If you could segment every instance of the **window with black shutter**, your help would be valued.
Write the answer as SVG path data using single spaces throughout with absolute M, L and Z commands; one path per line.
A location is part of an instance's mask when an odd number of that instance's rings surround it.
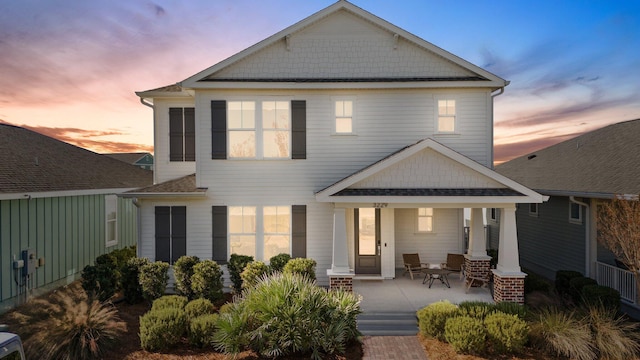
M 169 145 L 170 155 L 170 161 L 178 162 L 179 161 L 195 161 L 195 108 L 170 108 L 169 113 L 170 147 Z
M 186 206 L 155 206 L 155 257 L 156 261 L 161 261 L 173 264 L 177 259 L 186 254 Z

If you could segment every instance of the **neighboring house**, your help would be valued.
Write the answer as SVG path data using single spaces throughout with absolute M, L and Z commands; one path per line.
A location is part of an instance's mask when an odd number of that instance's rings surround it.
M 317 260 L 318 283 L 333 286 L 351 282 L 354 275 L 390 280 L 403 265 L 402 254 L 420 252 L 422 259 L 438 265 L 450 253 L 467 253 L 468 270 L 487 275 L 490 270 L 483 233 L 482 208 L 505 207 L 512 216 L 503 230 L 502 257 L 495 272 L 498 301 L 509 300 L 521 301 L 524 275 L 519 268 L 514 210 L 517 203 L 541 203 L 544 197 L 491 170 L 493 159 L 493 97 L 499 95 L 508 82 L 345 1 L 340 1 L 245 50 L 177 84 L 137 93 L 153 110 L 155 147 L 155 185 L 126 194 L 136 198 L 142 208 L 140 254 L 151 259 L 172 262 L 185 253 L 226 263 L 232 253 L 251 255 L 264 262 L 280 252 Z M 464 247 L 463 208 L 473 208 L 469 250 Z M 504 285 L 513 279 L 519 286 Z
M 109 157 L 125 162 L 129 164 L 135 165 L 143 169 L 149 170 L 153 170 L 154 159 L 152 154 L 144 152 L 138 152 L 136 153 L 108 153 L 102 154 Z
M 540 193 L 550 197 L 548 202 L 541 204 L 521 204 L 517 211 L 518 237 L 520 244 L 520 259 L 522 266 L 553 280 L 557 270 L 573 270 L 613 287 L 603 277 L 605 273 L 620 272 L 613 267 L 616 263 L 613 254 L 597 242 L 597 217 L 598 205 L 618 195 L 624 195 L 628 198 L 637 198 L 640 193 L 640 119 L 611 125 L 512 160 L 496 167 L 496 171 Z M 636 299 L 626 289 L 618 287 L 623 297 L 632 302 Z M 501 220 L 499 214 L 494 220 L 488 219 L 489 226 L 496 228 Z
M 107 157 L 16 126 L 0 124 L 0 313 L 25 300 L 27 296 L 36 295 L 75 280 L 86 265 L 92 264 L 96 257 L 111 250 L 137 244 L 137 210 L 131 199 L 117 198 L 117 194 L 152 183 L 152 172 Z M 22 263 L 22 268 L 16 269 L 25 252 L 32 258 Z M 30 273 L 29 277 L 23 276 L 25 269 Z

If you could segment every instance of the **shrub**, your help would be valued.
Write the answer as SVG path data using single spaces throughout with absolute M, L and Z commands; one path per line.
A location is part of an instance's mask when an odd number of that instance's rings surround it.
M 248 264 L 242 272 L 241 277 L 243 281 L 242 286 L 243 288 L 252 287 L 256 285 L 260 279 L 269 273 L 269 268 L 264 262 L 260 261 L 255 261 Z
M 571 278 L 580 277 L 584 276 L 580 272 L 568 270 L 559 270 L 556 272 L 555 287 L 559 294 L 565 294 L 569 295 L 570 283 Z
M 487 335 L 493 345 L 494 350 L 499 353 L 510 353 L 517 352 L 523 349 L 528 340 L 529 329 L 525 321 L 521 319 L 516 315 L 505 314 L 501 312 L 497 312 L 487 316 L 484 321 Z
M 440 340 L 444 340 L 444 330 L 447 319 L 458 315 L 459 311 L 457 306 L 447 301 L 439 301 L 431 304 L 421 309 L 417 313 L 420 332 L 425 336 L 433 337 Z
M 193 267 L 194 274 L 191 279 L 192 289 L 196 297 L 205 298 L 213 302 L 222 299 L 223 294 L 222 291 L 223 287 L 222 276 L 223 273 L 220 267 L 215 261 L 206 259 L 200 262 Z
M 616 312 L 620 311 L 621 303 L 620 293 L 616 290 L 609 287 L 597 285 L 587 285 L 582 288 L 582 299 L 585 305 L 590 306 L 602 306 Z
M 168 281 L 168 274 L 169 264 L 161 261 L 157 261 L 155 262 L 146 264 L 141 267 L 139 278 L 144 298 L 149 301 L 152 301 L 160 297 L 164 294 Z
M 527 316 L 528 311 L 526 306 L 518 303 L 512 302 L 501 302 L 496 304 L 495 305 L 495 310 L 499 311 L 506 314 L 516 315 L 519 319 L 525 320 Z
M 241 274 L 247 264 L 253 261 L 253 257 L 244 255 L 231 254 L 230 259 L 227 265 L 232 283 L 232 286 L 235 293 L 240 293 L 242 289 L 242 281 Z
M 494 304 L 489 303 L 481 301 L 466 301 L 459 304 L 458 303 L 459 315 L 464 315 L 472 317 L 477 319 L 484 320 L 486 316 L 496 311 Z
M 453 347 L 456 352 L 461 353 L 480 353 L 484 351 L 485 347 L 486 334 L 484 326 L 481 320 L 467 316 L 455 316 L 457 317 L 448 318 L 444 327 L 444 337 L 449 344 Z
M 524 281 L 524 288 L 525 294 L 529 294 L 536 291 L 540 292 L 549 293 L 551 290 L 551 285 L 549 281 L 541 276 L 526 270 L 527 275 Z
M 288 273 L 297 274 L 308 277 L 310 279 L 315 281 L 316 277 L 315 273 L 316 261 L 312 259 L 302 258 L 291 259 L 291 260 L 287 262 L 283 269 L 283 272 Z
M 187 327 L 187 319 L 184 310 L 173 307 L 154 310 L 152 310 L 140 317 L 140 338 L 142 348 L 148 351 L 156 351 L 165 349 L 178 343 L 185 332 Z
M 186 314 L 188 319 L 193 319 L 199 317 L 203 315 L 212 314 L 216 311 L 216 307 L 212 303 L 212 302 L 207 299 L 202 298 L 200 299 L 196 299 L 189 302 L 184 308 Z
M 133 246 L 127 247 L 120 249 L 113 250 L 109 255 L 113 257 L 117 270 L 121 272 L 124 267 L 128 262 L 131 259 L 136 257 L 136 247 L 134 244 Z
M 557 356 L 563 356 L 579 360 L 588 360 L 595 359 L 596 355 L 591 344 L 591 331 L 583 318 L 577 318 L 575 312 L 563 312 L 554 308 L 543 310 L 537 314 L 536 319 L 530 325 L 530 339 L 533 344 L 542 350 Z
M 626 322 L 622 317 L 617 317 L 616 313 L 613 309 L 600 306 L 592 306 L 588 308 L 588 316 L 590 323 L 593 336 L 593 344 L 598 350 L 600 358 L 609 359 L 631 359 L 636 357 L 640 351 L 640 334 L 638 334 L 638 322 Z
M 96 258 L 95 265 L 89 265 L 85 266 L 82 272 L 82 286 L 91 299 L 96 298 L 102 302 L 103 302 L 113 297 L 118 288 L 119 274 L 117 270 L 114 258 L 107 253 Z
M 176 293 L 179 295 L 185 296 L 190 299 L 193 299 L 194 297 L 193 291 L 191 285 L 191 278 L 193 274 L 193 267 L 201 260 L 196 256 L 185 256 L 180 257 L 173 265 L 175 284 Z
M 591 285 L 597 285 L 597 281 L 593 279 L 586 277 L 577 277 L 571 278 L 570 283 L 569 291 L 568 292 L 575 304 L 579 304 L 582 299 L 582 290 L 584 286 Z
M 221 306 L 220 307 L 218 311 L 220 314 L 229 312 L 231 309 L 233 305 L 233 303 L 226 303 Z
M 237 354 L 248 347 L 263 356 L 272 358 L 292 354 L 311 353 L 312 357 L 319 358 L 321 354 L 334 354 L 343 352 L 348 342 L 355 339 L 359 335 L 356 325 L 356 316 L 360 313 L 359 306 L 360 298 L 353 294 L 340 291 L 328 291 L 315 285 L 311 279 L 296 274 L 286 273 L 277 273 L 266 278 L 255 286 L 245 290 L 239 300 L 225 312 L 220 314 L 215 340 L 217 348 L 228 354 Z
M 124 296 L 127 303 L 131 304 L 140 303 L 143 299 L 143 295 L 142 288 L 140 284 L 140 273 L 142 266 L 149 264 L 149 260 L 146 258 L 137 258 L 133 258 L 128 260 L 122 269 L 122 274 L 121 283 Z
M 193 345 L 201 348 L 207 345 L 212 345 L 216 329 L 216 325 L 218 318 L 218 314 L 205 314 L 191 319 L 189 326 L 189 343 Z
M 99 357 L 108 348 L 116 344 L 120 336 L 126 329 L 126 324 L 119 319 L 116 309 L 110 304 L 101 303 L 97 300 L 89 300 L 83 291 L 65 289 L 54 293 L 49 299 L 39 298 L 32 300 L 16 312 L 11 315 L 11 319 L 23 341 L 26 357 L 30 359 L 89 359 Z
M 286 264 L 291 258 L 292 257 L 288 254 L 286 253 L 282 253 L 271 257 L 269 262 L 271 267 L 272 272 L 282 272 Z
M 188 303 L 188 299 L 186 297 L 178 295 L 164 295 L 154 300 L 152 306 L 152 310 L 159 310 L 169 308 L 184 309 L 186 304 Z

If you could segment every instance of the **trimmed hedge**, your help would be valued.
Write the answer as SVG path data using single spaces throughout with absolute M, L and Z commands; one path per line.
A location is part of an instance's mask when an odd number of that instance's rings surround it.
M 555 286 L 557 291 L 561 294 L 565 294 L 569 295 L 570 287 L 570 282 L 572 278 L 583 277 L 582 273 L 576 271 L 566 270 L 558 270 L 556 273 Z
M 191 284 L 194 295 L 201 298 L 205 298 L 213 302 L 220 300 L 224 296 L 222 291 L 223 287 L 222 277 L 223 273 L 221 268 L 215 261 L 207 259 L 196 264 L 193 268 L 194 275 L 191 278 Z
M 248 264 L 242 272 L 241 277 L 243 281 L 242 285 L 243 289 L 248 287 L 252 287 L 256 285 L 261 278 L 270 273 L 270 269 L 268 265 L 261 261 L 255 261 Z
M 317 264 L 315 260 L 306 258 L 296 258 L 288 261 L 284 267 L 283 270 L 284 273 L 297 274 L 305 276 L 314 281 L 316 280 L 315 268 Z
M 609 287 L 598 285 L 587 285 L 582 288 L 581 294 L 584 304 L 588 306 L 602 306 L 615 312 L 620 311 L 621 303 L 620 293 L 616 290 Z
M 465 301 L 458 304 L 459 314 L 469 316 L 477 319 L 484 320 L 486 316 L 496 311 L 496 305 L 494 304 L 481 301 Z
M 227 265 L 232 283 L 232 287 L 235 293 L 240 293 L 242 290 L 242 285 L 243 281 L 241 275 L 241 274 L 248 263 L 252 262 L 255 259 L 251 256 L 241 255 L 235 254 L 231 254 L 230 259 Z
M 528 340 L 529 329 L 526 322 L 515 315 L 506 314 L 501 312 L 497 312 L 487 316 L 484 321 L 487 335 L 493 346 L 494 351 L 498 353 L 512 353 L 517 352 L 523 349 Z
M 140 317 L 140 338 L 142 348 L 148 351 L 156 351 L 166 349 L 176 344 L 180 341 L 186 330 L 188 322 L 184 310 L 175 308 L 163 308 L 165 309 L 152 310 Z
M 215 313 L 216 309 L 212 302 L 207 299 L 202 298 L 200 299 L 196 299 L 189 302 L 184 308 L 186 314 L 189 319 L 193 319 L 203 315 L 211 314 Z
M 598 285 L 597 281 L 593 279 L 586 277 L 581 276 L 577 277 L 571 278 L 570 283 L 569 290 L 568 292 L 575 304 L 581 303 L 582 299 L 582 290 L 585 286 L 590 285 Z
M 484 352 L 486 344 L 486 334 L 485 327 L 482 320 L 470 317 L 471 316 L 458 316 L 447 319 L 444 328 L 444 339 L 453 347 L 456 352 L 463 353 L 480 353 Z
M 189 326 L 189 332 L 188 336 L 190 344 L 201 348 L 207 345 L 212 345 L 216 330 L 216 325 L 219 314 L 205 314 L 191 319 Z
M 153 301 L 152 308 L 151 310 L 159 310 L 169 308 L 184 309 L 186 304 L 188 303 L 188 299 L 186 297 L 178 295 L 165 295 Z
M 186 296 L 187 298 L 192 299 L 195 297 L 194 293 L 192 289 L 191 280 L 192 275 L 193 277 L 194 269 L 193 271 L 194 266 L 200 262 L 200 259 L 196 256 L 185 256 L 180 257 L 173 265 L 175 284 L 175 290 L 178 295 Z
M 285 266 L 290 259 L 291 261 L 291 257 L 289 254 L 285 253 L 281 253 L 270 258 L 269 262 L 271 269 L 272 272 L 282 272 Z
M 458 315 L 459 311 L 457 306 L 447 301 L 440 301 L 431 304 L 419 310 L 417 313 L 419 324 L 419 331 L 425 336 L 433 337 L 440 340 L 445 340 L 445 325 L 448 319 Z
M 136 258 L 134 257 L 125 264 L 122 269 L 122 275 L 121 282 L 124 296 L 127 303 L 131 304 L 140 303 L 143 299 L 143 293 L 140 281 L 140 271 L 143 266 L 150 263 L 147 258 Z
M 158 261 L 146 264 L 141 267 L 139 278 L 144 298 L 149 301 L 152 301 L 164 295 L 169 279 L 168 274 L 169 264 L 165 262 Z

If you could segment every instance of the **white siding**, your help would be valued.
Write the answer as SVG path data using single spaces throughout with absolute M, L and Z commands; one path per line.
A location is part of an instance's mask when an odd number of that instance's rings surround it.
M 154 102 L 154 166 L 154 183 L 159 183 L 195 173 L 196 169 L 196 162 L 179 162 L 175 161 L 171 162 L 169 159 L 169 108 L 174 107 L 194 107 L 194 100 L 168 100 L 156 99 Z M 196 146 L 198 146 L 198 139 L 196 139 Z M 196 109 L 196 117 L 198 110 Z M 195 156 L 200 156 L 200 153 Z

